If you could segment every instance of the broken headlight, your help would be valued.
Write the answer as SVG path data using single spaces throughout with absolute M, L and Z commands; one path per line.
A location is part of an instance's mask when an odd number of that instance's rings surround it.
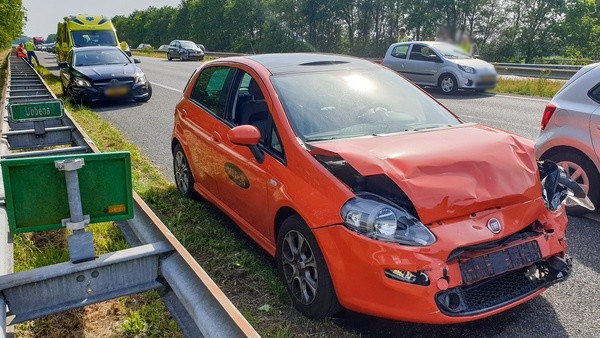
M 429 229 L 407 211 L 380 197 L 375 195 L 368 194 L 368 195 L 359 196 L 345 203 L 341 211 L 341 215 L 347 228 L 373 239 L 413 246 L 425 246 L 433 244 L 436 240 L 435 236 L 431 233 Z

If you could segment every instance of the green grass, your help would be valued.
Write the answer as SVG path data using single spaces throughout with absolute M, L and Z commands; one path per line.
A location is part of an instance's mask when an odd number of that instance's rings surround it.
M 157 58 L 166 59 L 166 52 L 152 51 L 132 51 L 132 56 L 143 56 Z M 204 60 L 202 61 L 209 61 L 215 59 L 216 59 L 216 57 L 210 56 L 205 56 Z
M 292 308 L 290 299 L 276 272 L 273 259 L 255 244 L 218 210 L 209 204 L 184 198 L 169 181 L 164 178 L 145 156 L 117 130 L 88 108 L 65 101 L 65 107 L 88 134 L 101 151 L 131 151 L 133 184 L 134 188 L 215 281 L 261 335 L 268 337 L 346 337 L 354 334 L 335 325 L 329 320 L 315 321 L 303 317 Z M 120 322 L 117 333 L 122 336 L 152 336 L 161 337 L 177 335 L 161 301 L 155 301 L 156 294 L 150 293 L 132 307 L 124 306 L 126 314 Z M 60 84 L 56 77 L 43 68 L 38 68 L 40 73 L 55 93 L 60 92 Z M 264 311 L 264 305 L 269 305 L 269 311 Z M 129 304 L 130 297 L 121 304 Z
M 544 78 L 534 79 L 510 79 L 500 78 L 495 89 L 491 92 L 514 94 L 532 96 L 545 97 L 550 98 L 554 96 L 559 89 L 563 86 L 566 81 L 548 79 Z

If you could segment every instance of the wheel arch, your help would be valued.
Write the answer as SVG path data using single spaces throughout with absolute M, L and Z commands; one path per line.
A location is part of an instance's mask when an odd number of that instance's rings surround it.
M 274 219 L 274 229 L 273 234 L 276 241 L 281 227 L 281 226 L 286 219 L 294 215 L 298 215 L 305 223 L 306 221 L 297 211 L 292 208 L 288 206 L 283 206 L 278 209 Z
M 562 152 L 569 152 L 576 153 L 582 156 L 593 164 L 595 168 L 599 171 L 599 176 L 600 174 L 600 169 L 594 160 L 584 152 L 578 149 L 571 146 L 562 145 L 560 146 L 553 147 L 547 150 L 540 156 L 540 160 L 544 160 L 547 159 L 552 156 L 558 154 Z

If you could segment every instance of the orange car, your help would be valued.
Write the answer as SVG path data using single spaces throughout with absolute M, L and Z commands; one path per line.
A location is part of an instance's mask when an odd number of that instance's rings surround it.
M 535 161 L 532 141 L 489 127 L 463 122 L 420 89 L 392 71 L 373 63 L 345 56 L 310 54 L 276 54 L 228 58 L 205 63 L 192 76 L 176 109 L 172 142 L 175 178 L 178 189 L 189 198 L 198 193 L 221 209 L 270 254 L 275 256 L 280 274 L 298 311 L 311 318 L 320 318 L 334 314 L 344 308 L 384 318 L 425 323 L 455 323 L 480 319 L 506 310 L 540 295 L 547 287 L 568 277 L 571 267 L 565 256 L 567 220 L 561 202 L 573 194 L 556 163 Z

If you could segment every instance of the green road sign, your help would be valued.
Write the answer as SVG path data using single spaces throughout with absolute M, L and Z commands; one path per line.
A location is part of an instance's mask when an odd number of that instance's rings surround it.
M 9 116 L 12 121 L 21 122 L 41 120 L 55 118 L 61 118 L 63 115 L 63 108 L 62 101 L 58 100 L 54 100 L 50 101 L 29 103 L 13 103 L 8 105 Z
M 85 163 L 83 167 L 77 170 L 82 202 L 83 214 L 90 216 L 91 223 L 131 219 L 133 215 L 133 204 L 130 155 L 127 151 L 113 153 L 97 153 L 18 159 L 7 159 L 1 161 L 2 173 L 5 191 L 5 199 L 10 231 L 14 233 L 20 233 L 49 230 L 62 228 L 61 220 L 70 217 L 66 184 L 65 173 L 55 168 L 55 161 L 73 158 L 83 158 Z

